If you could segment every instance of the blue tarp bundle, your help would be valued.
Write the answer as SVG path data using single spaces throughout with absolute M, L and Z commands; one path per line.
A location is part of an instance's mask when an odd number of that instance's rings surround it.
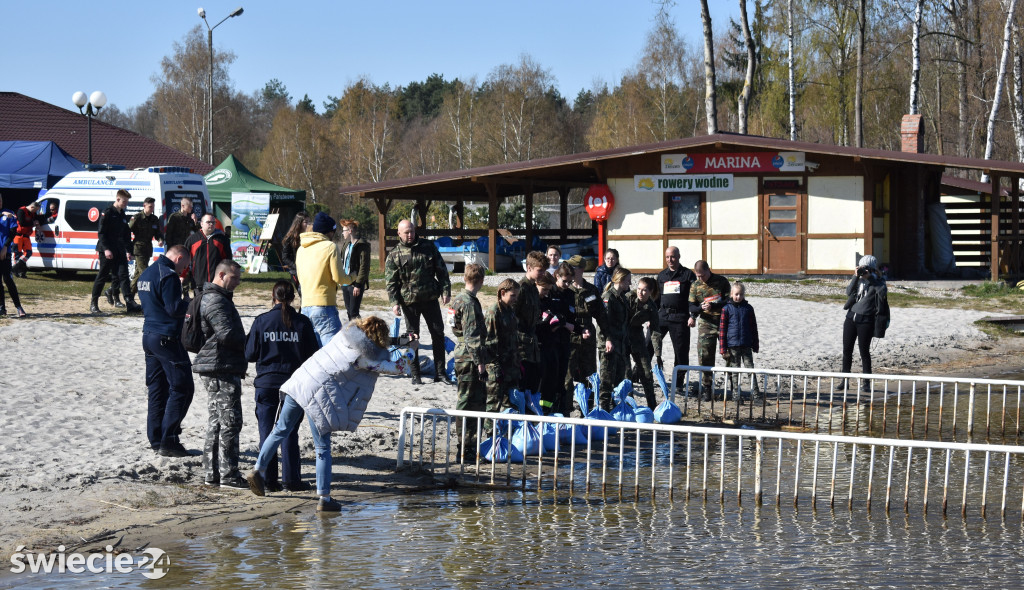
M 53 142 L 45 141 L 0 141 L 0 188 L 34 189 L 51 188 L 54 184 L 70 172 L 83 170 L 83 163 L 72 157 Z

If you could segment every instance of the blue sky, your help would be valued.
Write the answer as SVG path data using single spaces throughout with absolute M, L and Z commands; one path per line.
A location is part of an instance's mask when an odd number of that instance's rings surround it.
M 308 93 L 319 111 L 328 95 L 340 96 L 346 85 L 364 75 L 377 84 L 405 85 L 439 72 L 449 79 L 476 76 L 481 82 L 496 65 L 515 62 L 524 51 L 552 73 L 562 94 L 571 101 L 581 89 L 590 88 L 599 80 L 615 85 L 625 70 L 637 63 L 658 6 L 650 0 L 521 0 L 517 2 L 459 1 L 338 1 L 198 0 L 74 2 L 39 0 L 32 2 L 5 2 L 1 12 L 5 23 L 1 90 L 18 92 L 74 111 L 71 96 L 76 91 L 103 90 L 112 104 L 124 109 L 140 104 L 154 92 L 151 77 L 159 72 L 160 62 L 193 26 L 203 23 L 196 11 L 202 5 L 212 26 L 241 4 L 245 14 L 222 23 L 214 32 L 214 49 L 234 51 L 237 58 L 229 70 L 236 89 L 249 94 L 273 78 L 283 81 L 294 100 Z M 678 0 L 672 12 L 678 26 L 690 43 L 699 43 L 701 36 L 699 0 Z M 716 36 L 738 12 L 736 1 L 710 0 Z

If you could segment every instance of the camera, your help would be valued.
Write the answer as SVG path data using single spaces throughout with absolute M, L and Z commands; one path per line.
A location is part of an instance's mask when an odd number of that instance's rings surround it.
M 391 338 L 391 346 L 401 348 L 409 346 L 413 340 L 409 333 L 394 337 Z
M 866 267 L 864 266 L 860 266 L 856 268 L 856 273 L 858 277 L 864 277 L 868 275 L 870 270 Z

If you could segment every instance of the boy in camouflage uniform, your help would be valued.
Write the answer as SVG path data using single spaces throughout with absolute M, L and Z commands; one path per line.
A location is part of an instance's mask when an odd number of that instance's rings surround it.
M 541 252 L 531 250 L 526 259 L 527 271 L 520 283 L 520 289 L 514 304 L 514 310 L 518 323 L 519 339 L 519 348 L 523 366 L 523 374 L 518 384 L 520 389 L 536 392 L 540 385 L 542 371 L 540 349 L 536 334 L 536 327 L 541 317 L 540 297 L 535 281 L 546 269 L 548 262 Z
M 485 327 L 484 350 L 488 362 L 486 366 L 486 388 L 487 392 L 486 411 L 491 412 L 499 412 L 505 408 L 511 407 L 508 394 L 509 390 L 517 386 L 520 379 L 520 364 L 521 360 L 518 324 L 514 308 L 521 287 L 512 279 L 506 279 L 498 286 L 498 301 L 488 308 L 484 316 Z M 488 422 L 487 429 L 491 427 Z
M 729 281 L 723 277 L 712 273 L 707 262 L 699 259 L 694 265 L 693 270 L 697 277 L 696 281 L 692 284 L 688 300 L 690 314 L 689 327 L 698 326 L 698 363 L 702 366 L 715 366 L 715 355 L 718 343 L 721 310 L 727 302 L 731 288 Z M 711 372 L 703 372 L 701 378 L 703 401 L 711 401 L 713 393 Z
M 657 293 L 657 283 L 655 279 L 648 277 L 643 277 L 639 281 L 636 291 L 631 291 L 626 294 L 626 299 L 629 310 L 629 319 L 628 336 L 630 352 L 634 366 L 634 374 L 639 373 L 639 379 L 643 387 L 647 404 L 652 410 L 657 406 L 656 396 L 654 390 L 651 360 L 643 327 L 645 323 L 649 323 L 649 332 L 652 334 L 659 331 L 658 311 L 652 299 Z
M 159 219 L 155 214 L 155 198 L 149 197 L 144 199 L 143 209 L 135 214 L 128 223 L 133 235 L 132 242 L 136 265 L 131 284 L 132 296 L 137 295 L 137 283 L 142 272 L 149 266 L 153 253 L 152 240 L 156 240 L 162 245 L 162 236 Z
M 566 262 L 574 269 L 575 274 L 573 282 L 569 287 L 574 292 L 577 318 L 576 330 L 571 337 L 569 363 L 565 384 L 566 392 L 574 391 L 574 382 L 586 383 L 587 378 L 597 371 L 596 354 L 597 333 L 594 326 L 594 322 L 604 330 L 605 310 L 600 294 L 595 286 L 584 279 L 584 258 L 579 255 L 575 255 Z
M 483 268 L 476 264 L 467 264 L 464 273 L 465 289 L 454 298 L 450 308 L 449 316 L 453 333 L 459 340 L 454 352 L 455 371 L 458 384 L 458 398 L 456 409 L 470 411 L 484 411 L 486 407 L 486 390 L 484 380 L 486 376 L 486 365 L 489 360 L 484 347 L 485 324 L 483 311 L 476 294 L 483 284 L 484 274 Z M 459 418 L 456 422 L 459 444 L 459 454 L 462 461 L 473 460 L 476 454 L 477 444 L 476 419 L 465 419 L 465 433 L 463 433 L 463 419 Z M 465 446 L 462 445 L 463 435 L 465 435 Z

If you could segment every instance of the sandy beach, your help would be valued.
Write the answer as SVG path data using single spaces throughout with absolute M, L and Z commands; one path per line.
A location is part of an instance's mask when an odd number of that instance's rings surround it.
M 117 543 L 121 551 L 166 541 L 172 544 L 231 523 L 263 518 L 287 511 L 311 512 L 316 508 L 312 494 L 281 494 L 259 499 L 247 491 L 204 487 L 201 456 L 179 459 L 160 457 L 150 450 L 145 434 L 146 392 L 141 334 L 142 318 L 117 312 L 100 318 L 85 315 L 86 301 L 71 300 L 30 305 L 30 319 L 0 319 L 0 338 L 5 346 L 0 362 L 0 561 L 5 563 L 18 547 L 47 552 L 60 544 L 81 551 Z M 873 343 L 875 373 L 955 374 L 982 377 L 1020 368 L 1016 339 L 992 339 L 973 324 L 990 313 L 967 309 L 893 308 L 893 323 L 886 338 Z M 457 397 L 454 387 L 432 383 L 414 387 L 407 378 L 382 377 L 359 431 L 333 435 L 335 497 L 344 502 L 385 494 L 403 493 L 435 484 L 426 474 L 412 470 L 395 473 L 399 412 L 406 406 L 453 408 Z M 839 371 L 843 314 L 840 304 L 811 302 L 782 296 L 777 284 L 749 284 L 748 295 L 757 312 L 762 349 L 754 362 L 764 368 Z M 251 367 L 243 385 L 242 470 L 248 470 L 256 458 L 257 442 Z M 182 441 L 188 449 L 201 450 L 206 426 L 206 392 L 196 378 L 196 395 L 183 427 Z M 246 327 L 269 306 L 259 298 L 249 295 L 236 301 Z M 304 479 L 313 479 L 312 442 L 305 424 L 300 429 Z M 364 309 L 390 320 L 390 310 Z

